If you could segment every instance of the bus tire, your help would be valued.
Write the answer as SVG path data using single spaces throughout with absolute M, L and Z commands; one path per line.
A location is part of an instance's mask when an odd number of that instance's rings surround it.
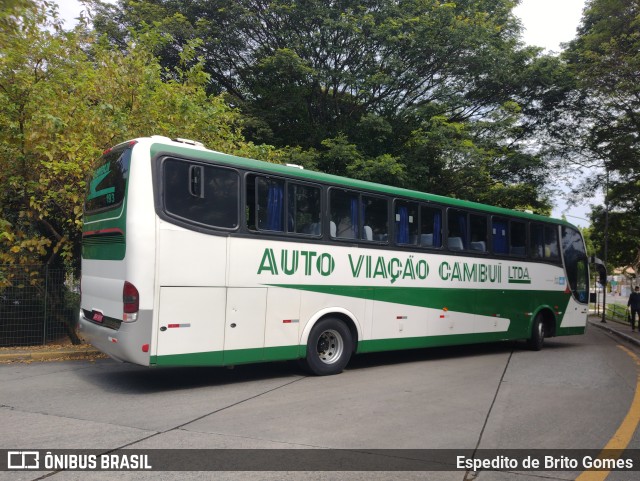
M 353 349 L 353 343 L 351 333 L 348 327 L 341 320 L 334 318 L 327 318 L 321 320 L 312 328 L 308 338 L 306 358 L 304 360 L 305 367 L 313 374 L 321 376 L 338 374 L 343 371 L 350 359 Z
M 536 315 L 533 323 L 531 336 L 528 341 L 528 345 L 531 350 L 536 351 L 540 351 L 543 346 L 545 334 L 545 326 L 543 317 L 540 313 Z

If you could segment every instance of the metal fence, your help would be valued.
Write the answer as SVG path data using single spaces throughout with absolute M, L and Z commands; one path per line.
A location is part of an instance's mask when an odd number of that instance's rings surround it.
M 80 342 L 77 333 L 77 322 L 80 302 L 79 281 L 62 268 L 52 268 L 48 266 L 36 265 L 20 266 L 0 265 L 0 347 L 34 345 L 56 342 L 70 341 L 75 344 Z
M 630 325 L 629 312 L 627 308 L 626 304 L 610 303 L 606 305 L 604 319 Z M 599 317 L 602 317 L 602 305 L 600 304 L 590 303 L 590 309 L 592 313 Z
M 627 306 L 625 305 L 610 303 L 612 304 L 607 305 L 606 308 L 605 318 L 609 320 L 613 320 L 618 322 L 630 324 L 630 321 L 628 317 L 628 313 Z

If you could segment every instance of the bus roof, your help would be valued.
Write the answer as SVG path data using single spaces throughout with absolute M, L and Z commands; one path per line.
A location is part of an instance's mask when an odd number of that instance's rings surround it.
M 164 154 L 171 154 L 207 162 L 213 162 L 220 164 L 243 169 L 313 181 L 340 187 L 349 188 L 413 199 L 437 203 L 449 206 L 476 210 L 488 213 L 514 217 L 569 226 L 575 228 L 572 224 L 564 220 L 485 204 L 448 197 L 397 187 L 308 170 L 228 154 L 203 148 L 199 145 L 193 146 L 182 141 L 176 141 L 160 136 L 136 139 L 139 143 L 149 145 L 151 157 Z

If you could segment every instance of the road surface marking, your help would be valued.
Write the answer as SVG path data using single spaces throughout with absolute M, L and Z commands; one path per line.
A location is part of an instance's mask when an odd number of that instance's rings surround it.
M 635 394 L 627 414 L 620 425 L 618 429 L 600 453 L 599 458 L 619 458 L 623 450 L 627 447 L 635 432 L 640 421 L 640 358 L 628 349 L 620 345 L 617 346 L 634 360 L 637 366 L 637 373 Z M 604 481 L 611 471 L 584 471 L 581 475 L 576 478 L 576 481 Z M 611 452 L 611 450 L 618 450 L 617 454 Z

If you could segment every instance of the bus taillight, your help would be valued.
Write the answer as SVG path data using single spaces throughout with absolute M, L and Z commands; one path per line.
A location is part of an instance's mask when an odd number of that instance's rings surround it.
M 125 281 L 123 289 L 123 322 L 132 322 L 137 320 L 137 316 L 139 309 L 139 293 L 136 287 L 132 284 L 126 281 Z

